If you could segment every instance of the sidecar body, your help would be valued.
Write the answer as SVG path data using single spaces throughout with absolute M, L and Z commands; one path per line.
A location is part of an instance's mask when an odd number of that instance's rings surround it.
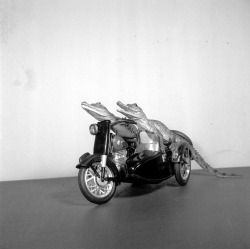
M 154 183 L 158 183 L 174 175 L 174 164 L 171 160 L 171 156 L 167 157 L 163 153 L 159 152 L 154 152 L 145 150 L 144 152 L 134 154 L 132 157 L 128 158 L 127 163 L 127 168 L 129 172 L 128 176 L 123 181 L 130 182 Z
M 169 143 L 166 142 L 166 153 L 162 153 L 160 149 L 160 144 L 159 137 L 154 133 L 143 131 L 139 133 L 137 140 L 138 140 L 137 152 L 128 158 L 126 162 L 127 176 L 123 181 L 130 182 L 157 183 L 162 181 L 175 175 L 176 173 L 176 164 L 180 164 L 183 160 L 184 154 L 184 150 L 189 159 L 189 165 L 192 157 L 192 148 L 191 144 L 187 142 Z

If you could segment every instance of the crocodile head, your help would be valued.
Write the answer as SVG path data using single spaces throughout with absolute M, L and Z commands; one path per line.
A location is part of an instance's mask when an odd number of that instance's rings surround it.
M 111 122 L 113 122 L 117 119 L 116 118 L 113 114 L 108 111 L 108 109 L 99 102 L 91 104 L 89 104 L 85 101 L 81 103 L 82 108 L 86 111 L 96 119 L 99 121 L 107 120 L 111 120 Z
M 132 104 L 126 104 L 128 105 L 123 104 L 120 100 L 119 102 L 118 100 L 117 105 L 122 109 L 116 110 L 121 113 L 130 119 L 135 120 L 141 119 L 145 119 L 146 117 L 145 113 L 143 111 L 136 103 Z

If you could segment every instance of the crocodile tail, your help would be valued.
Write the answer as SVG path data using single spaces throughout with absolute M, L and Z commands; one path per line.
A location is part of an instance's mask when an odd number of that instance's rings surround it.
M 218 177 L 235 177 L 239 175 L 231 174 L 227 174 L 223 172 L 219 172 L 219 171 L 213 168 L 207 163 L 205 161 L 203 158 L 196 149 L 193 148 L 193 149 L 195 153 L 194 157 L 193 159 L 197 162 L 200 167 L 201 167 L 206 171 Z

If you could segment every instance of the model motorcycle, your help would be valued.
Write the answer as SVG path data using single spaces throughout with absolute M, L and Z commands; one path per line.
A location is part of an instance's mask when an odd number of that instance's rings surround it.
M 110 120 L 105 120 L 95 124 L 91 124 L 89 129 L 91 134 L 95 136 L 95 140 L 93 154 L 87 153 L 83 154 L 79 160 L 79 164 L 75 167 L 79 169 L 78 178 L 79 187 L 83 195 L 92 203 L 101 204 L 108 202 L 114 195 L 117 187 L 121 182 L 136 183 L 159 183 L 175 175 L 177 183 L 183 186 L 186 185 L 189 179 L 191 171 L 191 163 L 192 157 L 191 148 L 192 142 L 186 135 L 178 131 L 173 131 L 187 140 L 179 143 L 164 142 L 165 148 L 165 153 L 160 148 L 160 140 L 158 136 L 151 132 L 143 131 L 139 130 L 134 121 L 127 119 L 122 119 L 111 124 Z M 129 128 L 133 128 L 133 136 L 126 137 L 126 134 L 121 133 L 124 127 Z

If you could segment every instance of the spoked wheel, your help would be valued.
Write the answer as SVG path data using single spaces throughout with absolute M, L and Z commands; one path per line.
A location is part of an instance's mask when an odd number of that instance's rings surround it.
M 91 167 L 87 168 L 82 168 L 79 170 L 78 177 L 78 181 L 79 187 L 82 193 L 86 198 L 88 200 L 93 203 L 98 204 L 103 204 L 109 201 L 113 196 L 115 192 L 116 188 L 116 183 L 113 181 L 101 181 L 101 178 L 97 176 L 97 175 Z M 109 177 L 113 177 L 115 176 L 113 170 L 107 165 L 106 164 L 105 171 L 105 178 Z M 100 175 L 101 175 L 101 166 L 100 162 L 94 162 L 92 165 L 96 172 Z
M 176 163 L 175 163 L 174 167 L 175 171 L 175 177 L 178 184 L 182 186 L 186 185 L 189 179 L 191 172 L 191 163 L 190 150 L 187 148 L 185 148 L 182 153 L 180 162 Z

